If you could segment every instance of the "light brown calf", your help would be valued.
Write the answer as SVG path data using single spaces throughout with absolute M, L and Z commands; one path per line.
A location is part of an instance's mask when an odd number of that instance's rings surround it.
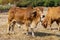
M 28 28 L 30 25 L 31 24 L 32 35 L 34 36 L 33 29 L 33 27 L 34 29 L 40 20 L 40 10 L 38 9 L 33 9 L 32 7 L 28 7 L 25 9 L 17 7 L 13 7 L 9 10 L 8 15 L 8 20 L 9 26 L 9 30 L 10 32 L 12 28 L 12 32 L 14 30 L 14 26 L 16 23 L 23 24 L 25 25 L 26 29 L 24 29 L 28 32 L 29 29 Z

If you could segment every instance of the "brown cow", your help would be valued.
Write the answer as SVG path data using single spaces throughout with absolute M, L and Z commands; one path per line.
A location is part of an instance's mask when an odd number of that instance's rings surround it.
M 16 23 L 23 24 L 25 25 L 24 29 L 26 27 L 25 31 L 26 30 L 28 33 L 28 27 L 31 23 L 32 36 L 34 36 L 33 29 L 33 27 L 34 29 L 40 20 L 40 14 L 38 9 L 33 9 L 32 7 L 28 7 L 25 9 L 17 7 L 14 7 L 10 9 L 8 13 L 8 18 L 9 28 L 9 32 L 12 28 L 12 32 L 14 30 L 14 26 Z
M 47 13 L 47 14 L 42 22 L 42 24 L 45 28 L 50 27 L 51 27 L 51 25 L 55 20 L 56 22 L 59 26 L 60 18 L 60 7 L 49 7 Z

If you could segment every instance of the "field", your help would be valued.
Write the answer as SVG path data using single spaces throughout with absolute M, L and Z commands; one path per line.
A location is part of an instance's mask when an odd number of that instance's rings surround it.
M 38 28 L 33 29 L 35 30 L 35 37 L 32 37 L 30 33 L 28 36 L 22 33 L 23 31 L 21 28 L 17 27 L 17 24 L 14 29 L 16 30 L 14 30 L 15 34 L 10 34 L 9 36 L 8 31 L 8 27 L 9 29 L 8 24 L 8 23 L 7 19 L 8 15 L 7 13 L 0 13 L 0 40 L 60 40 L 60 31 L 56 30 L 49 30 L 45 29 L 41 24 L 40 26 L 40 22 L 37 27 Z M 53 28 L 58 27 L 58 25 L 54 22 L 52 25 Z

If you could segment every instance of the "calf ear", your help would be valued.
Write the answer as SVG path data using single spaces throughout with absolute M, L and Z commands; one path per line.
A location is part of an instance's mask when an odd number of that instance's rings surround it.
M 33 17 L 36 17 L 37 13 L 36 15 L 37 12 L 36 11 L 32 13 Z

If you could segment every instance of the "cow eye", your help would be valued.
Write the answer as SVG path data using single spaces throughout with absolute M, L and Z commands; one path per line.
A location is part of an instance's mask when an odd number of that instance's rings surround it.
M 45 16 L 46 15 L 43 15 L 43 19 Z

